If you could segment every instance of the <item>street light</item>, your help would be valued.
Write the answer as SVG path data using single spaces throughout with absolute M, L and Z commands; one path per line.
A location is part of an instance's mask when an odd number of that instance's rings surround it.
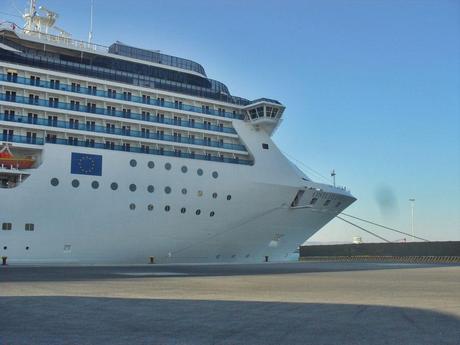
M 411 229 L 412 233 L 413 241 L 415 240 L 414 223 L 414 210 L 415 198 L 410 198 L 409 200 L 411 203 Z

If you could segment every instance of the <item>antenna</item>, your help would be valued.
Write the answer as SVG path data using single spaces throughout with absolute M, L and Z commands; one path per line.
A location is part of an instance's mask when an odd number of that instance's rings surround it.
M 336 183 L 335 176 L 336 176 L 335 169 L 333 171 L 332 169 L 331 176 L 333 179 L 333 186 L 336 187 Z
M 94 0 L 91 0 L 90 13 L 90 28 L 88 40 L 89 43 L 92 43 L 93 33 L 93 14 Z

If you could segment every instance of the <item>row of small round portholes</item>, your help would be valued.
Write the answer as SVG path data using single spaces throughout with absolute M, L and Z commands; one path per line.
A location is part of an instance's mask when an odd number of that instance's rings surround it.
M 136 209 L 136 205 L 135 203 L 131 203 L 130 205 L 129 203 L 129 208 L 132 212 L 133 211 Z M 147 206 L 147 210 L 149 211 L 153 211 L 154 209 L 154 205 L 152 204 L 148 204 Z M 171 210 L 171 206 L 169 205 L 165 205 L 164 207 L 164 211 L 166 212 L 170 212 Z M 183 206 L 180 210 L 181 215 L 182 214 L 185 214 L 187 211 L 188 210 L 184 207 Z M 202 213 L 201 209 L 197 209 L 195 212 L 195 213 L 198 217 Z M 212 211 L 209 214 L 210 217 L 214 217 L 216 212 Z
M 77 179 L 73 179 L 71 184 L 74 188 L 78 188 L 80 185 L 80 181 Z M 50 180 L 50 184 L 55 187 L 59 185 L 59 181 L 57 178 L 53 178 Z M 99 181 L 92 181 L 91 185 L 93 189 L 99 189 Z M 137 189 L 137 186 L 134 184 L 129 184 L 129 190 L 134 193 Z M 110 186 L 113 191 L 118 190 L 118 183 L 112 182 Z M 164 189 L 165 194 L 169 194 L 172 192 L 172 188 L 167 185 Z M 153 193 L 155 189 L 153 185 L 146 186 L 149 193 Z M 186 188 L 182 188 L 181 191 L 182 194 L 186 195 L 188 192 Z M 203 191 L 200 190 L 196 193 L 199 197 L 203 196 Z M 212 195 L 213 198 L 217 200 L 218 194 L 214 192 Z M 231 200 L 231 195 L 229 194 L 226 198 L 227 200 Z
M 137 162 L 135 159 L 131 159 L 129 163 L 131 167 L 135 167 L 137 166 Z M 155 167 L 155 163 L 153 161 L 149 161 L 147 164 L 147 166 L 151 169 L 153 169 Z M 172 166 L 171 163 L 167 162 L 164 166 L 166 170 L 171 170 Z M 188 170 L 187 166 L 183 165 L 181 168 L 181 172 L 185 174 L 186 172 L 187 174 Z M 202 176 L 204 174 L 203 169 L 199 168 L 198 170 L 197 168 L 197 174 L 198 176 Z M 218 178 L 218 174 L 217 171 L 213 171 L 211 175 L 212 175 L 212 177 L 216 179 Z

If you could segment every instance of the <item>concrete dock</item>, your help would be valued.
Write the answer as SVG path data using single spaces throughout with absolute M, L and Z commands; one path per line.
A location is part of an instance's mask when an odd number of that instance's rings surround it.
M 0 267 L 0 344 L 78 344 L 363 344 L 460 344 L 460 265 L 433 265 L 421 264 L 302 262 L 278 264 L 180 265 L 115 266 L 103 267 L 28 267 L 14 266 Z

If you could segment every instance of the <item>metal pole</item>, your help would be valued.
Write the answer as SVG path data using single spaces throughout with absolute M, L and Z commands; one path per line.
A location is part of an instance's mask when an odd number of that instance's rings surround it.
M 414 206 L 415 200 L 416 199 L 412 198 L 408 200 L 411 202 L 411 228 L 412 238 L 413 242 L 415 240 L 414 223 Z

